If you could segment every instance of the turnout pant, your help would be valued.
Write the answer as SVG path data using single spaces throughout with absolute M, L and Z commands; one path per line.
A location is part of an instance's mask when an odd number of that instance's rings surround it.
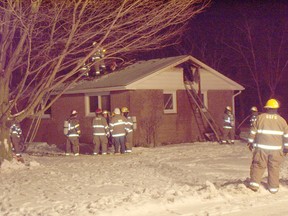
M 268 169 L 268 184 L 270 189 L 278 189 L 279 185 L 279 178 L 280 166 L 284 158 L 282 150 L 267 150 L 256 148 L 254 152 L 253 151 L 253 156 L 252 163 L 250 169 L 250 175 L 251 179 L 250 181 L 259 185 L 260 185 L 262 177 L 267 167 Z
M 11 136 L 11 140 L 14 150 L 15 154 L 18 155 L 21 153 L 20 147 L 21 137 L 13 135 Z
M 121 154 L 125 153 L 125 136 L 121 136 L 119 137 L 113 137 L 114 141 L 115 153 L 119 153 L 119 145 L 120 147 L 120 152 Z
M 100 153 L 100 149 L 101 147 L 101 152 L 103 153 L 107 153 L 108 140 L 106 136 L 102 135 L 104 136 L 94 136 L 93 140 L 94 146 L 94 153 L 100 154 L 98 153 Z
M 131 133 L 128 133 L 125 140 L 125 144 L 126 150 L 132 150 L 133 144 L 133 132 L 129 132 Z
M 228 142 L 232 142 L 230 141 L 234 142 L 235 139 L 234 134 L 234 130 L 233 128 L 229 129 L 231 128 L 223 128 L 223 136 L 222 140 Z
M 66 153 L 71 153 L 71 149 L 74 154 L 79 153 L 79 137 L 68 137 L 66 143 Z

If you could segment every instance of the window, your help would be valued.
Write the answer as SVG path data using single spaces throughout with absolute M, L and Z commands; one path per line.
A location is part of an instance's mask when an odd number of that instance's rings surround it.
M 51 105 L 44 113 L 42 116 L 42 118 L 51 118 L 52 111 L 51 110 Z M 47 103 L 48 104 L 52 101 L 49 99 Z
M 45 100 L 43 99 L 40 105 L 35 108 L 33 114 L 33 115 L 37 113 L 41 110 L 42 110 L 48 105 L 52 102 L 51 101 L 49 98 L 45 103 Z M 51 118 L 52 111 L 51 106 L 43 113 L 45 114 L 41 115 L 42 120 L 43 119 L 47 119 Z
M 202 110 L 204 111 L 207 111 L 206 108 L 208 109 L 208 104 L 207 91 L 203 91 L 205 92 L 201 92 L 201 99 L 204 106 L 203 108 L 202 106 Z
M 95 111 L 97 108 L 101 108 L 103 110 L 110 110 L 110 95 L 107 93 L 105 94 L 98 95 L 94 94 L 87 94 L 85 97 L 85 106 L 86 116 L 93 116 L 95 115 Z
M 164 91 L 163 95 L 164 109 L 164 113 L 177 113 L 176 92 L 174 91 Z

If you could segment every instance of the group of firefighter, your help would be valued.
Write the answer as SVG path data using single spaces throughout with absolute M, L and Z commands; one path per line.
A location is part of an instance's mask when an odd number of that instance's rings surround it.
M 94 143 L 93 154 L 96 155 L 104 155 L 112 153 L 117 155 L 118 154 L 131 153 L 133 144 L 132 145 L 133 131 L 133 120 L 131 116 L 129 116 L 129 109 L 125 107 L 120 108 L 115 108 L 111 115 L 108 111 L 97 108 L 95 112 L 95 116 L 91 122 L 91 126 L 93 129 L 93 145 Z M 79 156 L 79 138 L 81 134 L 80 126 L 78 118 L 78 113 L 76 110 L 72 110 L 71 114 L 67 122 L 67 131 L 63 133 L 67 136 L 66 149 L 66 155 L 72 155 Z M 109 147 L 114 147 L 114 150 L 110 150 Z
M 267 188 L 269 192 L 273 194 L 278 192 L 279 188 L 279 176 L 281 163 L 284 161 L 284 157 L 288 152 L 288 128 L 286 120 L 278 113 L 279 103 L 276 99 L 269 99 L 264 106 L 265 112 L 263 113 L 259 113 L 257 107 L 253 106 L 251 109 L 250 122 L 250 129 L 247 146 L 253 154 L 250 169 L 250 180 L 246 182 L 246 186 L 253 191 L 258 191 L 260 187 L 262 178 L 267 167 L 268 171 L 268 177 Z M 227 106 L 224 113 L 223 133 L 223 137 L 221 141 L 222 144 L 234 144 L 234 133 L 233 135 L 234 119 L 232 113 L 231 107 Z
M 288 152 L 288 126 L 286 120 L 278 113 L 279 103 L 276 99 L 269 99 L 264 106 L 265 112 L 259 114 L 257 107 L 251 107 L 250 127 L 250 131 L 247 145 L 249 149 L 253 154 L 252 161 L 250 168 L 250 179 L 245 186 L 256 192 L 260 188 L 262 177 L 267 167 L 268 171 L 268 178 L 267 187 L 270 193 L 277 193 L 279 189 L 279 180 L 280 166 Z M 95 112 L 96 115 L 91 124 L 93 128 L 93 141 L 94 145 L 93 154 L 96 155 L 102 154 L 103 155 L 108 154 L 108 146 L 110 142 L 114 147 L 114 154 L 122 154 L 132 152 L 132 143 L 133 123 L 132 119 L 129 115 L 129 111 L 127 107 L 115 108 L 113 113 L 110 117 L 108 111 L 102 111 L 99 107 Z M 79 155 L 79 137 L 81 133 L 79 121 L 77 117 L 77 111 L 73 110 L 68 121 L 66 152 L 67 155 L 74 154 L 75 156 Z M 224 113 L 223 126 L 223 133 L 221 144 L 234 144 L 234 139 L 233 131 L 234 124 L 234 120 L 231 107 L 227 106 Z M 12 144 L 19 143 L 22 131 L 16 124 L 13 124 L 10 129 L 11 140 Z M 17 156 L 21 156 L 18 145 L 13 145 Z

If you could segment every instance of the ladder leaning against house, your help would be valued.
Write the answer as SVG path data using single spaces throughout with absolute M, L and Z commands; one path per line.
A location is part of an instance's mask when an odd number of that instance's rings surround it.
M 187 72 L 183 71 L 184 72 L 183 74 L 185 78 L 184 83 L 189 99 L 196 121 L 200 133 L 200 137 L 202 141 L 207 139 L 211 141 L 216 141 L 220 142 L 222 133 L 220 128 L 216 123 L 212 116 L 203 102 L 199 95 L 196 91 L 193 86 L 193 82 L 195 81 L 199 83 L 200 85 L 200 81 L 199 68 L 196 68 L 196 81 L 194 78 L 193 72 L 191 69 L 190 71 L 192 74 L 192 79 L 191 81 L 191 77 L 187 77 Z M 198 92 L 200 92 L 201 87 L 199 85 L 199 89 Z

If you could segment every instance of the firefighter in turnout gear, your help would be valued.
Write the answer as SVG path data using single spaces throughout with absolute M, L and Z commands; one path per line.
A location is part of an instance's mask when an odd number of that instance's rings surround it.
M 107 153 L 108 142 L 109 132 L 109 128 L 107 122 L 107 120 L 103 117 L 102 112 L 102 111 L 99 107 L 95 112 L 96 116 L 93 120 L 92 124 L 93 126 L 93 133 L 94 155 L 97 155 L 101 153 L 102 155 L 106 155 Z M 101 147 L 101 151 L 100 150 Z
M 232 110 L 230 106 L 227 106 L 225 109 L 223 119 L 223 137 L 221 143 L 224 144 L 234 144 L 234 127 L 235 125 L 234 121 L 234 117 L 232 113 Z
M 114 148 L 113 139 L 110 133 L 109 125 L 111 117 L 110 116 L 110 112 L 107 110 L 103 110 L 102 114 L 104 118 L 105 118 L 108 125 L 108 131 L 109 135 L 108 138 L 108 142 L 107 153 L 109 154 L 113 152 L 112 148 L 113 149 Z
M 131 153 L 132 152 L 133 142 L 133 121 L 131 116 L 129 116 L 129 109 L 126 107 L 122 107 L 121 110 L 122 114 L 126 117 L 127 121 L 126 128 L 127 136 L 126 134 L 125 146 L 125 150 L 126 148 L 125 152 L 127 153 Z
M 115 154 L 119 154 L 119 145 L 120 147 L 120 153 L 123 154 L 125 153 L 125 142 L 126 130 L 127 120 L 125 117 L 121 115 L 121 112 L 119 108 L 115 108 L 114 110 L 114 114 L 115 114 L 111 119 L 110 124 L 109 122 L 110 131 L 114 141 Z
M 253 106 L 250 111 L 251 111 L 251 116 L 249 122 L 250 120 L 250 127 L 254 127 L 253 126 L 255 123 L 258 116 L 258 111 L 257 107 Z
M 286 121 L 277 112 L 279 105 L 278 101 L 274 99 L 269 99 L 265 106 L 266 112 L 258 116 L 256 122 L 253 126 L 248 139 L 249 143 L 247 144 L 249 149 L 253 151 L 253 155 L 252 162 L 250 169 L 250 181 L 247 187 L 256 192 L 259 188 L 261 180 L 266 168 L 268 168 L 268 189 L 270 193 L 277 193 L 279 186 L 279 177 L 280 165 L 283 160 L 283 144 L 285 152 L 285 143 L 287 143 L 288 134 Z
M 22 131 L 20 126 L 18 122 L 16 122 L 12 124 L 10 128 L 10 137 L 12 144 L 12 149 L 15 155 L 15 158 L 17 161 L 24 162 L 24 161 L 21 154 L 21 147 L 20 147 L 22 140 Z
M 79 155 L 79 140 L 80 134 L 81 134 L 79 121 L 77 116 L 78 114 L 79 113 L 75 110 L 72 110 L 71 114 L 68 120 L 68 129 L 66 147 L 66 155 L 70 155 L 72 151 L 76 157 L 77 156 Z
M 92 62 L 95 62 L 94 66 L 95 70 L 95 75 L 99 75 L 104 72 L 104 71 L 106 68 L 106 66 L 103 59 L 105 55 L 106 50 L 100 47 L 99 47 L 92 57 Z M 93 46 L 97 46 L 97 42 L 93 42 Z

